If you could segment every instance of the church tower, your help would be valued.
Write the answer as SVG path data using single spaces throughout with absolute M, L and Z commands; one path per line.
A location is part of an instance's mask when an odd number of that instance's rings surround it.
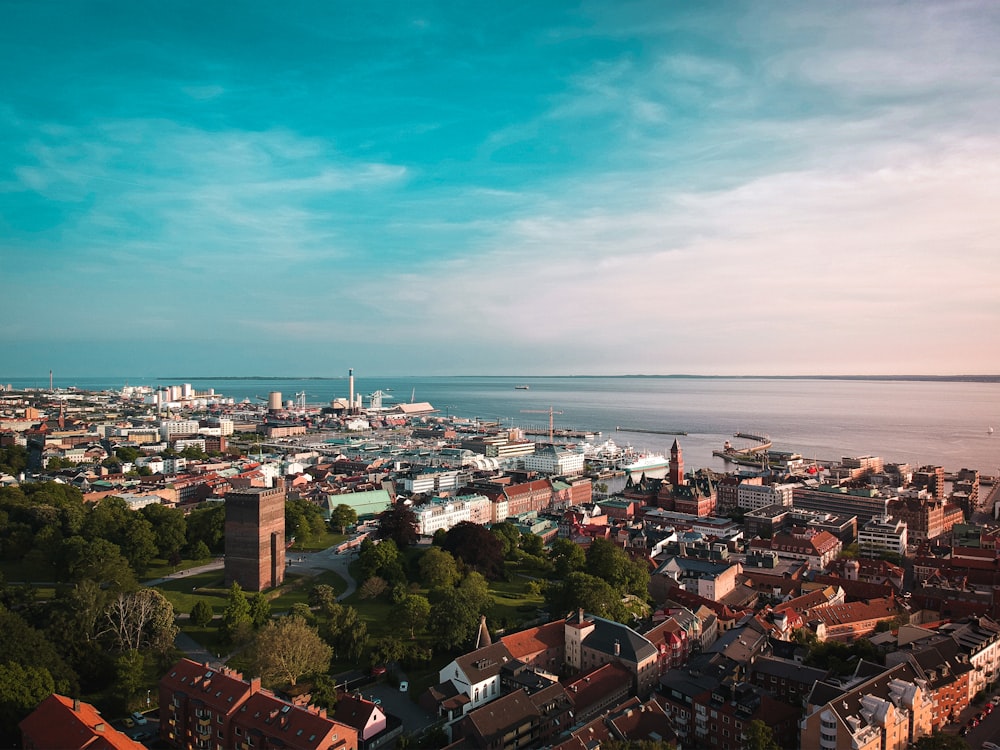
M 682 451 L 676 438 L 670 450 L 670 454 L 668 480 L 673 487 L 678 487 L 684 485 L 684 468 L 683 464 Z

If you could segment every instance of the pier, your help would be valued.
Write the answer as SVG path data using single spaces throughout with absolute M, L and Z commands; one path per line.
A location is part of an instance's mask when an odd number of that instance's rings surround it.
M 666 435 L 685 436 L 689 433 L 685 431 L 675 431 L 659 430 L 635 428 L 616 426 L 616 431 L 620 431 L 636 433 L 655 434 Z

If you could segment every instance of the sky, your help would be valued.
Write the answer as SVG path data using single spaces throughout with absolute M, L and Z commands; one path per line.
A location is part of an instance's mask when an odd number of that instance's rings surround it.
M 705 375 L 1000 374 L 1000 2 L 685 2 L 602 0 L 341 2 L 0 0 L 0 376 L 212 376 L 233 375 L 342 376 L 346 369 L 385 375 L 701 374 Z

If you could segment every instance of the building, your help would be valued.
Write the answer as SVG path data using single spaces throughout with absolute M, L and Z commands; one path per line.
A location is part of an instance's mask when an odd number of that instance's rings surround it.
M 144 750 L 144 746 L 113 727 L 91 704 L 56 694 L 52 694 L 38 705 L 19 725 L 22 741 L 22 747 L 26 750 L 106 750 Z
M 284 581 L 285 563 L 285 492 L 283 487 L 271 488 L 250 488 L 228 492 L 225 497 L 225 584 L 238 583 L 244 590 L 257 592 L 280 585 Z
M 931 733 L 933 702 L 925 690 L 923 677 L 909 661 L 889 668 L 861 661 L 854 675 L 862 681 L 849 688 L 823 681 L 816 682 L 807 700 L 807 713 L 801 722 L 800 747 L 821 750 L 904 750 L 911 743 Z
M 633 676 L 633 690 L 642 698 L 648 697 L 656 685 L 659 677 L 658 660 L 660 651 L 650 641 L 627 626 L 579 611 L 565 620 L 564 629 L 565 649 L 564 654 L 566 667 L 572 672 L 586 673 L 604 664 L 614 661 L 627 668 Z
M 798 485 L 791 483 L 767 485 L 752 484 L 748 482 L 741 482 L 737 490 L 737 506 L 750 511 L 757 510 L 772 505 L 791 506 L 793 501 L 793 490 Z
M 358 750 L 358 735 L 354 728 L 330 719 L 323 710 L 314 706 L 295 705 L 279 699 L 271 692 L 261 688 L 259 677 L 245 681 L 241 674 L 225 668 L 216 670 L 188 659 L 182 659 L 173 666 L 159 682 L 159 737 L 171 746 L 191 750 L 227 750 L 231 748 L 242 750 Z
M 907 525 L 905 521 L 887 518 L 878 519 L 874 518 L 864 524 L 858 531 L 858 545 L 859 553 L 864 557 L 874 558 L 886 553 L 905 556 L 907 548 Z
M 524 468 L 528 471 L 534 471 L 548 475 L 571 475 L 583 473 L 585 459 L 583 453 L 555 445 L 540 445 L 535 447 L 534 453 L 524 456 Z
M 881 495 L 878 490 L 869 488 L 859 489 L 850 489 L 838 486 L 804 483 L 793 489 L 793 507 L 802 509 L 834 514 L 846 517 L 856 516 L 860 525 L 874 517 L 884 517 L 892 515 L 889 511 L 890 497 Z
M 823 572 L 829 563 L 838 557 L 843 547 L 841 541 L 828 532 L 794 526 L 791 530 L 776 533 L 770 540 L 755 539 L 751 540 L 751 550 L 771 550 L 777 553 L 779 557 L 806 561 L 812 571 Z

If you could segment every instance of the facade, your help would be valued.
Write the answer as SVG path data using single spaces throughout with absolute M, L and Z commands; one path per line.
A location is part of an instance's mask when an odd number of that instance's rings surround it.
M 905 663 L 888 668 L 863 662 L 858 667 L 857 677 L 869 676 L 850 690 L 827 682 L 816 682 L 807 701 L 807 713 L 801 722 L 800 747 L 822 750 L 903 750 L 920 738 L 931 733 L 933 702 L 925 690 L 921 676 L 911 664 Z
M 159 682 L 159 737 L 173 747 L 195 750 L 358 750 L 358 735 L 354 728 L 328 718 L 324 710 L 313 706 L 294 705 L 279 699 L 272 693 L 261 688 L 259 677 L 245 681 L 241 674 L 228 669 L 214 670 L 205 665 L 183 658 Z
M 553 445 L 536 446 L 534 454 L 524 456 L 524 468 L 528 471 L 535 471 L 548 475 L 571 475 L 583 473 L 585 459 L 582 453 Z
M 879 519 L 873 518 L 864 524 L 858 531 L 858 543 L 859 553 L 864 557 L 874 558 L 884 553 L 890 553 L 905 556 L 907 548 L 907 525 L 905 521 L 887 518 Z
M 816 484 L 812 486 L 804 484 L 793 489 L 793 507 L 802 509 L 835 514 L 847 517 L 856 516 L 860 525 L 874 517 L 884 517 L 892 515 L 889 511 L 890 497 L 881 495 L 876 489 L 849 489 L 838 486 Z
M 795 527 L 787 531 L 777 533 L 769 540 L 754 539 L 751 543 L 751 549 L 773 550 L 780 557 L 806 561 L 812 571 L 823 572 L 830 562 L 838 557 L 843 547 L 841 541 L 828 532 L 799 527 Z
M 227 492 L 225 499 L 225 581 L 227 586 L 237 582 L 244 590 L 257 592 L 280 585 L 284 581 L 285 565 L 285 492 L 283 487 L 273 488 L 251 488 Z
M 565 646 L 565 664 L 571 671 L 585 673 L 612 661 L 619 663 L 630 671 L 634 681 L 633 688 L 640 697 L 648 697 L 656 685 L 659 677 L 659 650 L 647 639 L 626 626 L 609 620 L 586 614 L 581 610 L 565 620 L 564 630 Z
M 792 484 L 760 485 L 741 482 L 737 490 L 737 506 L 746 510 L 757 510 L 772 505 L 791 506 L 793 499 L 793 490 L 798 485 Z
M 483 495 L 460 496 L 452 499 L 435 501 L 418 506 L 413 509 L 417 520 L 418 533 L 424 536 L 432 536 L 439 529 L 447 530 L 464 521 L 481 524 L 489 522 L 491 510 L 491 501 Z

